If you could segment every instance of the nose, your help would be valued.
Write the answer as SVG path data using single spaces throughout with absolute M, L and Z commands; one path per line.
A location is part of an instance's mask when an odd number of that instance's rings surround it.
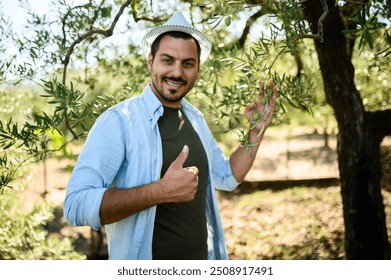
M 174 64 L 173 65 L 171 73 L 173 77 L 178 78 L 180 78 L 181 77 L 183 72 L 181 63 L 179 62 L 181 61 L 179 61 Z

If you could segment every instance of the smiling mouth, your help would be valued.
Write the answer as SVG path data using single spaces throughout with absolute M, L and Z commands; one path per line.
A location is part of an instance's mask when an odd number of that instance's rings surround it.
M 176 80 L 165 78 L 167 79 L 164 79 L 167 84 L 173 87 L 179 87 L 185 84 L 186 83 L 182 80 Z

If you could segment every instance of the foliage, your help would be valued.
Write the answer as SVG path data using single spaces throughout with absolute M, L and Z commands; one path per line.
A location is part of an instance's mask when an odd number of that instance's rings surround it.
M 44 201 L 36 201 L 31 211 L 24 211 L 24 204 L 21 200 L 19 194 L 21 187 L 18 184 L 28 184 L 32 183 L 28 179 L 20 180 L 17 185 L 14 185 L 14 189 L 3 193 L 0 200 L 0 211 L 2 214 L 0 217 L 0 259 L 7 260 L 26 260 L 49 259 L 85 259 L 85 257 L 74 251 L 72 244 L 72 240 L 68 238 L 60 238 L 56 236 L 49 236 L 48 232 L 45 228 L 48 222 L 53 219 L 53 207 L 48 203 Z M 22 174 L 28 174 L 26 169 Z
M 373 44 L 373 50 L 365 50 L 360 52 L 357 50 L 358 54 L 354 57 L 353 62 L 356 67 L 356 71 L 355 80 L 363 101 L 363 103 L 367 111 L 374 111 L 390 109 L 391 107 L 391 96 L 389 92 L 390 85 L 389 80 L 391 73 L 391 55 L 384 55 L 384 47 L 387 43 L 383 35 L 385 31 L 378 31 L 379 35 L 378 39 Z
M 209 111 L 214 115 L 219 125 L 224 127 L 225 132 L 237 129 L 238 141 L 247 146 L 247 128 L 242 116 L 243 107 L 247 104 L 256 100 L 258 94 L 260 80 L 265 81 L 267 86 L 269 80 L 274 80 L 279 90 L 279 97 L 276 112 L 275 123 L 283 122 L 283 117 L 287 112 L 288 108 L 296 108 L 310 112 L 314 106 L 315 97 L 312 93 L 312 82 L 304 72 L 298 74 L 294 71 L 287 71 L 286 67 L 281 67 L 281 61 L 288 63 L 295 58 L 288 54 L 296 54 L 298 50 L 289 40 L 281 40 L 282 29 L 274 26 L 267 35 L 263 30 L 258 38 L 243 48 L 223 42 L 215 42 L 220 48 L 214 54 L 209 63 L 209 67 L 215 74 L 207 72 L 202 80 L 203 84 L 202 89 L 207 96 L 212 100 Z M 213 28 L 217 28 L 224 18 L 229 20 L 224 22 L 227 27 L 232 24 L 231 18 L 235 18 L 238 12 L 255 7 L 250 7 L 243 1 L 230 1 L 230 6 L 222 1 L 216 1 L 209 5 L 207 11 L 210 16 L 210 23 Z M 223 30 L 224 34 L 228 32 Z
M 245 14 L 249 18 L 247 23 L 253 23 L 249 14 L 258 18 L 265 18 L 264 22 L 269 22 L 270 30 L 261 29 L 254 41 L 247 43 L 247 49 L 238 51 L 235 45 L 224 43 L 217 43 L 221 48 L 212 60 L 222 60 L 211 67 L 214 71 L 222 73 L 230 73 L 231 77 L 237 77 L 233 86 L 223 87 L 219 95 L 217 91 L 222 84 L 215 75 L 215 82 L 211 96 L 216 99 L 222 96 L 220 100 L 215 100 L 211 110 L 217 114 L 216 119 L 228 124 L 227 130 L 231 130 L 240 122 L 238 118 L 240 105 L 252 100 L 257 93 L 257 86 L 260 79 L 268 80 L 272 79 L 277 82 L 280 97 L 277 115 L 279 121 L 288 107 L 297 108 L 311 113 L 315 110 L 324 112 L 324 116 L 330 114 L 330 110 L 323 109 L 324 99 L 319 97 L 322 85 L 321 81 L 316 79 L 318 65 L 306 67 L 294 62 L 291 68 L 279 66 L 289 64 L 289 60 L 307 64 L 307 55 L 311 56 L 310 48 L 315 53 L 313 49 L 303 38 L 317 38 L 312 35 L 309 26 L 303 18 L 300 1 L 248 1 L 234 0 L 227 5 L 226 1 L 217 1 L 211 2 L 197 1 L 198 6 L 202 3 L 212 28 L 217 29 L 222 25 L 223 19 L 231 19 L 224 22 L 227 28 L 233 24 L 238 15 Z M 384 65 L 385 77 L 389 71 L 388 52 L 390 47 L 389 34 L 385 29 L 387 24 L 381 21 L 379 14 L 386 10 L 379 1 L 371 1 L 366 5 L 353 9 L 351 3 L 338 3 L 353 10 L 352 17 L 346 19 L 351 23 L 352 29 L 347 29 L 345 34 L 352 34 L 359 39 L 358 48 L 358 56 L 368 57 L 368 53 L 374 53 L 369 58 L 373 68 L 380 69 L 379 64 Z M 382 107 L 389 101 L 389 96 L 384 92 L 377 93 L 375 98 L 372 90 L 368 96 L 366 104 L 377 108 Z M 385 81 L 384 76 L 379 72 L 379 80 Z M 223 67 L 221 62 L 226 62 L 228 67 Z M 379 59 L 379 54 L 383 55 L 385 60 Z M 386 84 L 381 90 L 387 90 Z M 218 31 L 224 30 L 224 25 Z M 359 69 L 366 69 L 360 65 Z M 239 71 L 235 75 L 232 71 Z M 371 51 L 364 48 L 369 47 Z M 376 8 L 376 12 L 372 11 Z
M 33 111 L 37 112 L 47 108 L 40 105 L 39 99 L 33 91 L 15 90 L 12 95 L 2 88 L 1 101 L 3 105 L 0 112 L 0 119 L 11 119 L 6 123 L 1 122 L 1 134 L 0 143 L 2 144 L 0 162 L 0 179 L 3 186 L 0 197 L 0 210 L 2 214 L 0 218 L 0 259 L 84 259 L 85 257 L 74 252 L 71 239 L 67 238 L 63 239 L 50 235 L 45 227 L 53 218 L 53 206 L 45 201 L 35 201 L 32 211 L 24 212 L 25 205 L 20 196 L 20 192 L 29 187 L 32 182 L 31 167 L 33 162 L 40 160 L 40 156 L 48 152 L 44 147 L 45 143 L 48 149 L 60 148 L 64 137 L 51 131 L 42 133 L 32 130 L 28 130 L 18 124 L 28 121 L 28 117 Z M 12 123 L 11 115 L 16 120 Z M 4 187 L 9 187 L 5 192 Z M 30 144 L 27 148 L 26 143 Z
M 372 32 L 386 27 L 386 23 L 378 21 L 378 16 L 379 10 L 374 13 L 370 10 L 373 9 L 372 5 L 364 5 L 362 9 L 356 13 L 354 17 L 348 19 L 349 23 L 355 28 L 343 30 L 345 34 L 354 34 L 359 37 L 359 41 L 358 48 L 360 49 L 367 45 L 371 49 L 375 48 L 374 47 L 373 35 Z M 386 55 L 389 53 L 388 50 Z
M 37 93 L 21 92 L 15 98 L 10 91 L 3 89 L 1 97 L 3 104 L 8 104 L 0 115 L 0 142 L 3 152 L 14 146 L 24 152 L 25 158 L 12 159 L 4 153 L 0 162 L 1 171 L 0 188 L 8 186 L 12 180 L 14 172 L 21 166 L 30 162 L 38 161 L 52 155 L 71 157 L 70 152 L 66 149 L 69 144 L 85 137 L 96 117 L 109 107 L 141 91 L 144 85 L 146 75 L 140 75 L 147 70 L 142 70 L 141 63 L 137 63 L 135 58 L 131 66 L 126 60 L 122 61 L 122 65 L 115 65 L 121 61 L 103 64 L 97 71 L 97 75 L 102 75 L 102 72 L 121 80 L 121 75 L 123 83 L 115 86 L 104 84 L 108 79 L 95 82 L 91 87 L 91 80 L 79 81 L 79 89 L 71 82 L 68 88 L 58 81 L 56 77 L 49 81 L 42 80 L 41 86 L 44 93 Z M 124 64 L 127 68 L 126 73 L 119 73 L 120 69 L 113 72 L 113 68 L 121 69 Z M 128 81 L 125 77 L 130 74 L 137 78 Z M 80 89 L 83 85 L 88 92 L 88 96 Z M 29 105 L 22 110 L 22 101 Z M 14 114 L 23 110 L 24 114 Z

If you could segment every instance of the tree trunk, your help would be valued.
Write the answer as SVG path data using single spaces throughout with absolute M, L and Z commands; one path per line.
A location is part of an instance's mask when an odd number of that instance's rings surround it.
M 374 137 L 373 132 L 371 118 L 368 118 L 363 106 L 362 100 L 354 84 L 354 68 L 350 60 L 348 43 L 342 32 L 345 28 L 337 6 L 334 1 L 327 0 L 329 12 L 323 24 L 324 32 L 324 42 L 315 41 L 315 44 L 324 84 L 324 88 L 327 101 L 333 108 L 339 128 L 337 148 L 343 206 L 343 213 L 345 224 L 345 250 L 347 259 L 390 259 L 390 249 L 387 232 L 384 207 L 380 185 L 381 170 L 380 166 L 379 137 Z M 306 19 L 311 23 L 315 34 L 317 30 L 317 22 L 323 11 L 320 1 L 304 1 L 305 7 L 304 11 Z

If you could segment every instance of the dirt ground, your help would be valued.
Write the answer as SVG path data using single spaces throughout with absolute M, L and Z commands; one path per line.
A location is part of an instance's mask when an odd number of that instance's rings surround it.
M 322 178 L 338 178 L 337 156 L 335 151 L 336 145 L 335 137 L 329 137 L 329 146 L 325 148 L 323 135 L 315 134 L 299 130 L 289 134 L 271 130 L 264 139 L 252 169 L 244 180 L 253 181 Z M 281 208 L 276 205 L 285 205 L 286 201 L 278 201 L 269 205 L 256 203 L 255 196 L 242 198 L 237 196 L 219 195 L 221 214 L 226 233 L 227 244 L 229 249 L 230 258 L 234 259 L 253 258 L 268 258 L 267 252 L 261 255 L 250 252 L 262 251 L 262 246 L 268 247 L 269 252 L 273 251 L 266 235 L 268 228 L 263 234 L 258 230 L 252 231 L 248 228 L 260 226 L 255 222 L 261 219 L 267 222 L 269 226 L 273 228 L 272 239 L 276 236 L 278 228 L 271 225 L 278 220 L 276 216 L 296 215 L 301 211 L 298 205 Z M 46 171 L 43 164 L 39 165 L 35 173 L 35 184 L 22 194 L 26 210 L 32 207 L 34 200 L 46 193 L 46 199 L 52 202 L 56 208 L 55 213 L 56 217 L 54 221 L 49 224 L 49 232 L 61 236 L 71 237 L 75 239 L 75 249 L 86 254 L 90 258 L 107 258 L 107 253 L 104 237 L 86 227 L 71 227 L 67 225 L 63 217 L 62 208 L 66 186 L 70 175 L 67 166 L 73 162 L 66 160 L 60 161 L 50 158 L 46 164 Z M 340 234 L 343 229 L 343 220 L 341 216 L 341 205 L 339 199 L 339 186 L 329 188 L 327 196 L 336 198 L 327 206 L 319 206 L 323 209 L 315 211 L 339 211 L 334 215 L 339 218 L 333 222 L 334 231 Z M 289 239 L 285 244 L 296 243 L 291 239 L 304 238 L 303 229 L 286 228 L 285 231 L 296 234 L 288 234 Z M 305 196 L 302 200 L 310 199 L 314 202 L 320 195 L 316 189 L 311 189 L 305 194 L 299 194 Z M 391 209 L 391 196 L 387 196 L 385 202 L 387 209 Z M 248 221 L 249 216 L 247 210 L 259 218 L 252 218 L 252 223 Z M 243 239 L 246 233 L 256 237 Z M 391 213 L 387 216 L 388 224 L 391 225 Z M 314 224 L 309 219 L 307 228 Z M 273 194 L 272 190 L 266 193 L 269 197 Z M 335 256 L 324 256 L 324 258 L 339 258 Z M 297 197 L 293 194 L 283 194 L 287 196 Z M 254 204 L 250 205 L 247 202 L 255 200 Z M 335 219 L 328 214 L 325 218 Z M 329 223 L 323 219 L 321 223 Z M 103 241 L 98 243 L 101 247 L 97 246 L 97 241 Z M 318 254 L 315 258 L 322 258 Z M 288 214 L 282 211 L 287 211 L 292 214 Z M 391 145 L 391 140 L 386 143 Z

